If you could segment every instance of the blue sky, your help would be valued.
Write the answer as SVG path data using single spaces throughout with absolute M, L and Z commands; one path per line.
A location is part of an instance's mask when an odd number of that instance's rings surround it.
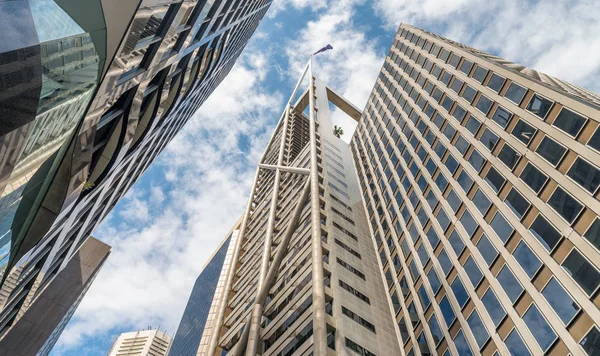
M 600 2 L 592 0 L 571 1 L 549 0 L 539 2 L 510 0 L 491 2 L 479 0 L 276 0 L 231 73 L 96 231 L 94 235 L 113 246 L 112 253 L 54 349 L 52 355 L 106 355 L 114 339 L 122 332 L 144 329 L 151 325 L 174 334 L 195 279 L 206 261 L 244 209 L 257 161 L 264 148 L 284 105 L 309 54 L 329 43 L 335 48 L 316 57 L 316 74 L 360 108 L 364 106 L 399 23 L 406 22 L 558 77 L 600 93 L 600 14 Z M 341 121 L 348 136 L 353 129 Z

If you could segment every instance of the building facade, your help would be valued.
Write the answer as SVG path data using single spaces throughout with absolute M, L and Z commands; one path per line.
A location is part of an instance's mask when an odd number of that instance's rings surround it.
M 402 25 L 397 33 L 351 143 L 368 217 L 391 300 L 399 300 L 393 311 L 398 327 L 403 354 L 476 355 L 600 355 L 600 299 L 598 294 L 600 257 L 600 197 L 598 189 L 600 182 L 600 96 L 549 76 L 407 25 Z
M 239 231 L 239 222 L 229 233 L 211 257 L 196 280 L 173 341 L 170 354 L 180 356 L 195 356 L 201 353 L 200 340 L 204 340 L 204 347 L 210 341 L 211 335 L 217 329 L 213 328 L 214 315 L 223 301 L 223 289 L 228 275 L 232 269 L 231 259 Z
M 0 209 L 0 341 L 77 252 L 85 240 L 228 73 L 270 5 L 270 0 L 137 0 L 116 2 L 108 0 L 73 1 L 69 0 L 19 0 L 0 3 L 0 29 L 7 39 L 0 46 Z
M 108 356 L 168 356 L 172 340 L 171 336 L 160 330 L 141 330 L 143 331 L 130 332 L 121 334 L 115 342 L 109 351 Z

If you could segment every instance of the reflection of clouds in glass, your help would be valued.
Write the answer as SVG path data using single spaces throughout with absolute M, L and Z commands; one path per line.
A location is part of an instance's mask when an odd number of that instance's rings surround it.
M 556 335 L 553 330 L 548 324 L 539 311 L 535 305 L 534 305 L 524 314 L 523 319 L 535 338 L 538 342 L 543 350 L 546 350 L 553 342 L 556 338 Z
M 84 31 L 77 23 L 52 0 L 30 0 L 29 3 L 34 22 L 38 33 L 39 41 L 43 42 L 83 33 Z
M 34 27 L 31 18 L 28 2 L 24 1 L 6 1 L 0 3 L 0 32 L 2 35 L 2 41 L 0 41 L 0 53 L 8 52 L 16 49 L 25 48 L 36 45 L 38 42 Z

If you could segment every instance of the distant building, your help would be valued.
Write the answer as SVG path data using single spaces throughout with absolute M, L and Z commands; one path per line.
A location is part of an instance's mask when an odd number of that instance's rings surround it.
M 108 354 L 108 356 L 168 356 L 172 340 L 171 336 L 160 330 L 142 330 L 144 331 L 129 332 L 121 334 L 115 342 Z

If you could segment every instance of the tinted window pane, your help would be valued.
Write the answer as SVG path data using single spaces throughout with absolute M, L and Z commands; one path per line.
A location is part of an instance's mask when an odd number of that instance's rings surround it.
M 460 70 L 467 75 L 469 74 L 473 66 L 473 62 L 470 61 L 466 59 L 464 59 L 463 62 L 460 67 Z
M 482 235 L 480 239 L 477 244 L 478 249 L 482 255 L 488 266 L 492 266 L 491 265 L 497 256 L 498 254 L 497 250 L 489 240 L 486 235 Z
M 488 70 L 482 67 L 478 66 L 475 70 L 472 77 L 481 83 L 482 83 L 486 76 L 488 72 Z
M 419 295 L 421 302 L 423 306 L 423 309 L 427 309 L 431 303 L 430 304 L 430 300 L 424 288 L 424 286 L 421 286 L 419 290 Z
M 457 256 L 461 254 L 465 247 L 465 245 L 457 231 L 456 230 L 452 232 L 452 233 L 448 240 Z
M 472 216 L 467 210 L 465 210 L 460 220 L 461 223 L 469 235 L 470 236 L 472 236 L 475 231 L 476 230 L 478 225 L 477 223 Z
M 506 313 L 502 306 L 495 295 L 491 289 L 488 290 L 483 297 L 482 301 L 491 318 L 497 327 L 505 317 Z
M 493 73 L 489 80 L 487 84 L 488 87 L 497 92 L 499 92 L 503 85 L 505 81 L 505 79 L 497 74 Z
M 512 170 L 515 166 L 521 156 L 520 154 L 507 144 L 504 144 L 504 145 L 501 150 L 498 154 L 498 158 L 508 167 Z
M 583 205 L 576 200 L 564 191 L 561 187 L 557 187 L 557 188 L 550 198 L 548 204 L 571 224 L 583 208 Z
M 477 119 L 472 116 L 470 116 L 467 122 L 465 127 L 474 135 L 477 133 L 481 124 Z
M 593 245 L 597 248 L 600 249 L 600 219 L 597 218 L 592 224 L 588 230 L 584 235 L 585 238 Z
M 509 87 L 504 96 L 518 105 L 519 105 L 524 96 L 526 92 L 526 89 L 513 82 Z
M 455 314 L 446 296 L 444 296 L 440 303 L 440 308 L 447 326 L 450 327 L 454 320 L 456 319 Z
M 514 356 L 526 356 L 531 354 L 525 345 L 517 331 L 513 330 L 506 339 L 505 343 L 510 352 Z
M 519 264 L 531 279 L 539 269 L 542 264 L 537 257 L 523 241 L 518 246 L 513 253 L 513 255 Z
M 545 174 L 544 174 L 534 166 L 532 164 L 528 163 L 521 174 L 520 177 L 534 192 L 539 193 L 545 184 L 548 178 Z
M 489 111 L 493 103 L 490 99 L 482 95 L 481 95 L 475 106 L 482 112 L 483 112 L 486 116 Z
M 594 134 L 590 139 L 588 143 L 588 145 L 594 148 L 595 149 L 600 151 L 600 127 L 598 130 L 597 128 Z
M 597 327 L 593 327 L 588 333 L 579 343 L 589 356 L 595 356 L 600 355 L 600 332 Z
M 459 93 L 463 85 L 463 82 L 459 79 L 455 77 L 453 82 L 451 86 L 451 89 L 457 93 Z
M 565 108 L 563 108 L 555 120 L 552 124 L 553 125 L 564 131 L 572 136 L 577 136 L 581 129 L 586 123 L 586 119 L 583 117 Z
M 450 223 L 450 221 L 447 215 L 443 209 L 440 209 L 437 216 L 437 220 L 440 225 L 442 229 L 442 231 L 445 231 L 448 227 Z
M 570 321 L 580 309 L 580 308 L 555 278 L 551 278 L 547 285 L 542 289 L 542 294 L 558 315 L 565 324 L 568 324 Z
M 535 93 L 527 106 L 527 110 L 541 118 L 545 118 L 546 115 L 550 109 L 553 103 L 547 99 L 544 98 L 536 94 Z
M 458 122 L 462 122 L 466 114 L 466 110 L 462 107 L 460 105 L 456 105 L 456 106 L 452 114 L 452 115 Z
M 568 172 L 567 175 L 591 193 L 594 194 L 600 184 L 600 172 L 597 168 L 581 158 L 577 158 Z
M 512 234 L 513 228 L 505 219 L 500 213 L 497 213 L 493 219 L 490 225 L 494 231 L 498 236 L 502 242 L 506 243 Z
M 439 256 L 438 257 L 438 263 L 439 261 L 441 267 L 445 274 L 446 275 L 449 273 L 453 266 L 446 252 L 442 249 Z
M 478 313 L 474 310 L 467 320 L 467 322 L 472 331 L 479 348 L 483 347 L 483 346 L 488 339 L 489 335 L 480 318 Z
M 493 120 L 502 127 L 505 128 L 507 125 L 512 115 L 512 114 L 505 109 L 499 106 L 498 106 L 492 117 L 492 121 Z
M 453 283 L 451 284 L 451 288 L 461 308 L 464 306 L 469 298 L 468 294 L 461 281 L 459 277 L 457 276 Z
M 445 164 L 448 169 L 452 174 L 455 172 L 459 165 L 455 158 L 451 155 L 449 155 L 446 160 Z
M 478 189 L 472 200 L 482 215 L 484 215 L 487 211 L 491 205 L 490 201 L 480 189 Z
M 497 278 L 503 289 L 511 301 L 514 303 L 518 298 L 522 294 L 523 288 L 507 266 L 504 266 L 500 272 L 497 276 Z
M 434 293 L 437 293 L 441 287 L 441 283 L 434 269 L 432 268 L 427 275 L 429 281 L 431 286 Z
M 473 167 L 478 173 L 482 168 L 485 162 L 485 159 L 478 151 L 474 149 L 471 154 L 468 160 L 468 161 Z
M 543 157 L 549 162 L 555 166 L 560 162 L 567 149 L 560 145 L 553 140 L 546 136 L 542 141 L 538 147 L 536 151 L 539 154 Z
M 435 315 L 434 315 L 429 319 L 429 324 L 433 339 L 434 339 L 434 343 L 437 345 L 444 337 L 444 335 L 437 321 L 437 319 Z
M 471 282 L 474 287 L 477 287 L 483 276 L 475 261 L 474 261 L 472 257 L 469 257 L 463 266 Z
M 462 330 L 456 335 L 456 336 L 454 340 L 455 345 L 457 349 L 459 355 L 464 356 L 469 356 L 473 355 L 471 350 L 470 349 Z
M 600 274 L 577 250 L 573 249 L 569 256 L 565 260 L 562 265 L 563 267 L 582 288 L 584 291 L 590 295 L 596 290 L 600 282 Z
M 514 136 L 526 145 L 528 145 L 533 137 L 537 130 L 522 120 L 518 120 L 512 132 L 513 137 Z
M 459 62 L 461 57 L 453 53 L 450 57 L 448 63 L 454 67 L 457 68 Z
M 517 216 L 521 219 L 527 211 L 531 205 L 518 191 L 513 188 L 509 193 L 506 198 L 505 202 Z
M 454 190 L 450 190 L 450 191 L 446 199 L 454 212 L 456 213 L 462 202 Z
M 495 168 L 491 167 L 490 168 L 485 178 L 486 182 L 497 192 L 501 189 L 504 184 L 506 180 Z
M 467 150 L 469 146 L 469 142 L 461 136 L 459 136 L 455 144 L 454 145 L 460 153 L 464 155 Z
M 552 251 L 556 246 L 560 240 L 561 234 L 540 214 L 535 220 L 530 228 L 530 230 L 532 233 L 548 251 Z
M 476 90 L 469 86 L 466 86 L 464 91 L 461 96 L 471 104 L 477 92 Z
M 549 348 L 556 338 L 556 335 L 552 329 L 539 311 L 535 305 L 532 305 L 526 313 L 524 314 L 523 319 L 526 324 L 536 340 L 543 350 L 547 350 Z
M 468 192 L 471 188 L 473 184 L 473 179 L 464 171 L 462 171 L 459 176 L 458 175 L 457 181 L 461 187 L 465 192 Z
M 480 140 L 491 152 L 498 141 L 498 136 L 493 133 L 493 132 L 486 128 L 481 137 Z

